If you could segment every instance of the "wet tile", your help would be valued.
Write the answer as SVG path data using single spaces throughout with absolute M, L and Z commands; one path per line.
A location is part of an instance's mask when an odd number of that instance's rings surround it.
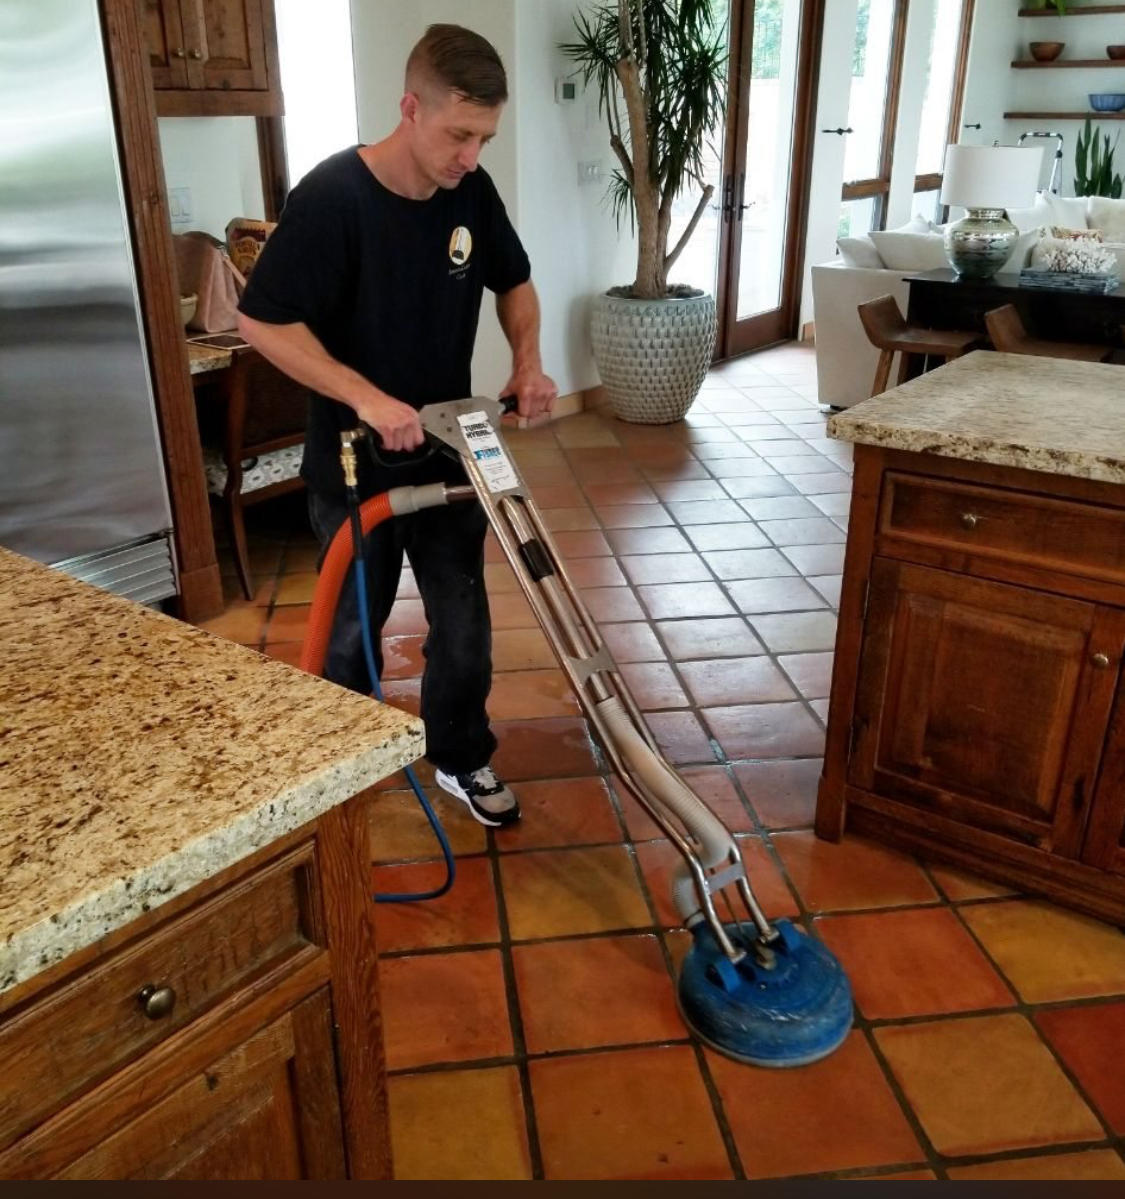
M 595 558 L 574 559 L 566 564 L 566 570 L 574 585 L 581 588 L 626 586 L 627 580 L 615 558 Z
M 835 614 L 829 611 L 752 615 L 751 625 L 769 649 L 777 653 L 799 653 L 834 649 L 837 623 Z M 736 584 L 731 587 L 744 586 L 748 584 Z
M 376 941 L 380 953 L 497 943 L 500 936 L 491 864 L 486 858 L 471 857 L 458 860 L 454 886 L 445 896 L 423 902 L 379 904 L 376 910 Z M 446 878 L 445 862 L 429 862 L 416 864 L 376 866 L 372 872 L 372 892 L 382 894 L 416 894 L 440 888 Z
M 813 519 L 769 520 L 759 522 L 762 531 L 778 546 L 823 545 L 837 543 L 842 544 L 845 540 L 844 534 L 832 521 L 825 518 L 811 518 Z
M 939 896 L 913 858 L 848 834 L 839 844 L 823 841 L 810 831 L 776 833 L 771 839 L 806 907 L 813 911 L 868 909 L 937 903 Z
M 638 594 L 653 620 L 733 615 L 734 608 L 716 583 L 673 583 L 638 586 Z
M 672 764 L 701 763 L 714 763 L 715 756 L 708 736 L 693 713 L 677 711 L 659 711 L 646 714 L 646 721 L 662 752 Z
M 963 918 L 1026 1002 L 1041 1003 L 1125 993 L 1125 934 L 1111 926 L 1043 902 L 1018 900 L 991 904 L 969 906 L 962 910 Z
M 687 1033 L 677 1009 L 673 983 L 657 937 L 652 934 L 562 941 L 514 947 L 512 956 L 527 1049 L 532 1054 L 684 1039 Z
M 824 730 L 802 705 L 797 703 L 758 703 L 750 705 L 706 708 L 703 713 L 706 723 L 728 759 L 792 757 L 816 756 L 824 752 Z
M 511 1055 L 513 1051 L 501 955 L 497 949 L 384 959 L 379 966 L 379 980 L 388 1070 L 403 1070 L 436 1063 L 489 1059 Z
M 532 1177 L 519 1072 L 513 1065 L 496 1068 L 393 1076 L 388 1081 L 388 1099 L 395 1180 L 528 1180 Z M 456 1120 L 448 1119 L 451 1112 L 457 1112 Z
M 632 858 L 623 846 L 609 846 L 589 849 L 553 850 L 502 856 L 500 868 L 512 939 L 516 941 L 614 931 L 648 926 L 651 919 L 638 883 Z
M 653 528 L 649 529 L 626 529 L 610 530 L 607 534 L 608 540 L 613 548 L 613 552 L 619 555 L 638 555 L 668 553 L 691 552 L 691 546 L 680 530 L 672 528 Z
M 1015 890 L 1003 884 L 990 882 L 948 866 L 936 863 L 926 863 L 930 873 L 940 890 L 953 902 L 990 898 L 997 898 L 1017 894 Z
M 441 849 L 414 793 L 408 790 L 378 791 L 367 806 L 371 860 L 379 862 L 393 862 L 440 858 Z M 455 855 L 483 853 L 487 846 L 486 828 L 474 820 L 464 804 L 433 787 L 426 787 L 426 795 L 440 819 Z
M 563 716 L 579 712 L 579 707 L 567 680 L 560 669 L 547 670 L 532 670 L 494 674 L 488 702 L 488 714 L 494 720 L 533 719 L 543 717 Z
M 751 520 L 737 518 L 734 522 L 694 526 L 687 529 L 687 534 L 697 550 L 704 551 L 752 549 L 768 546 L 768 541 Z
M 598 507 L 596 510 L 599 521 L 606 529 L 660 527 L 673 525 L 673 518 L 662 505 L 654 503 L 604 507 Z
M 426 664 L 421 650 L 425 640 L 423 635 L 384 637 L 382 646 L 384 663 L 383 676 L 385 680 L 415 677 L 421 675 Z
M 798 916 L 799 909 L 780 872 L 760 838 L 753 836 L 739 836 L 738 842 L 754 893 L 763 910 L 772 918 Z M 672 883 L 683 859 L 676 847 L 669 841 L 656 840 L 639 843 L 635 848 L 643 871 L 647 888 L 656 910 L 659 925 L 666 928 L 678 927 L 682 922 L 672 896 Z
M 733 768 L 735 776 L 758 817 L 767 828 L 777 829 L 811 826 L 815 817 L 816 795 L 822 768 L 822 758 L 738 763 Z
M 537 1060 L 528 1065 L 546 1179 L 730 1179 L 729 1162 L 694 1053 L 688 1046 L 669 1046 Z
M 854 1031 L 838 1051 L 820 1062 L 794 1070 L 753 1070 L 708 1051 L 707 1058 L 748 1177 L 763 1178 L 924 1161 L 924 1154 L 862 1033 Z
M 754 823 L 724 767 L 716 766 L 685 767 L 680 773 L 687 786 L 720 818 L 730 831 L 737 833 L 754 831 Z M 632 841 L 662 839 L 666 835 L 621 783 L 615 780 L 614 786 Z
M 680 672 L 691 693 L 694 702 L 701 707 L 713 707 L 787 700 L 796 698 L 796 693 L 777 666 L 766 656 L 741 658 L 727 658 L 686 662 L 680 664 Z
M 1076 1153 L 1052 1154 L 1012 1159 L 973 1166 L 949 1167 L 947 1172 L 951 1180 L 1047 1180 L 1070 1181 L 1095 1180 L 1125 1180 L 1125 1163 L 1117 1153 L 1109 1148 Z
M 584 589 L 581 593 L 581 597 L 595 622 L 625 622 L 645 619 L 645 613 L 632 590 L 627 587 L 609 587 Z
M 621 842 L 623 835 L 605 780 L 595 777 L 538 780 L 513 783 L 512 789 L 521 806 L 522 816 L 520 822 L 496 832 L 495 841 L 500 852 L 535 849 L 569 847 Z
M 556 665 L 556 658 L 545 635 L 539 627 L 522 629 L 495 629 L 492 635 L 492 659 L 494 671 L 500 672 L 550 668 Z
M 583 719 L 576 717 L 558 717 L 538 720 L 517 720 L 493 723 L 492 727 L 500 745 L 491 762 L 498 774 L 508 782 L 521 779 L 594 774 L 596 770 L 593 748 Z
M 382 628 L 384 636 L 414 635 L 425 634 L 429 628 L 421 599 L 399 599 L 395 603 L 390 615 Z M 302 631 L 305 623 L 296 615 L 302 611 L 299 607 L 275 611 L 271 624 L 275 625 L 280 618 L 292 615 L 293 623 L 300 623 Z M 307 611 L 304 619 L 307 621 Z
M 830 694 L 834 653 L 830 652 L 813 653 L 782 656 L 777 660 L 803 696 L 809 699 L 827 698 Z
M 382 687 L 383 702 L 416 716 L 420 715 L 420 707 L 421 679 L 417 678 L 385 680 Z
M 1014 1007 L 1016 999 L 952 911 L 942 907 L 820 918 L 814 928 L 841 962 L 851 982 L 858 1007 L 867 1019 L 878 1020 Z
M 648 623 L 636 622 L 629 622 L 620 624 L 601 624 L 600 631 L 603 639 L 611 655 L 618 664 L 645 661 L 663 661 L 666 656 L 652 628 Z
M 722 580 L 764 579 L 796 575 L 796 568 L 775 549 L 769 548 L 715 551 L 706 552 L 703 556 L 708 566 Z
M 728 656 L 737 657 L 764 653 L 764 648 L 741 617 L 711 619 L 693 619 L 658 623 L 656 627 L 675 661 L 681 661 Z
M 699 555 L 685 553 L 632 556 L 622 558 L 621 563 L 633 584 L 651 584 L 681 582 L 711 581 L 713 576 Z
M 1121 1069 L 1120 1049 L 1125 1043 L 1125 1001 L 1068 1008 L 1057 1008 L 1036 1012 L 1035 1022 L 1111 1127 L 1119 1135 L 1125 1132 L 1125 1074 Z
M 1029 1022 L 1020 1014 L 1003 1014 L 875 1029 L 874 1037 L 935 1149 L 948 1156 L 980 1154 L 1074 1141 L 1103 1139 L 1101 1124 L 1075 1090 Z
M 689 707 L 689 701 L 672 667 L 666 663 L 628 663 L 621 666 L 621 673 L 637 705 L 644 711 Z

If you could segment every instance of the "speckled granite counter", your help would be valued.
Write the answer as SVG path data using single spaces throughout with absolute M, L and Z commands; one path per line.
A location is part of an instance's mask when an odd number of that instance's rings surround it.
M 191 375 L 201 374 L 230 367 L 233 359 L 233 354 L 230 349 L 226 349 L 196 344 L 187 342 L 189 365 L 189 371 Z
M 20 983 L 346 800 L 419 756 L 425 748 L 421 721 L 52 571 L 0 548 L 0 879 L 0 992 Z
M 1081 363 L 1037 357 L 975 352 L 831 418 L 828 434 L 841 440 L 1114 483 L 1125 483 L 1125 368 L 1117 365 Z

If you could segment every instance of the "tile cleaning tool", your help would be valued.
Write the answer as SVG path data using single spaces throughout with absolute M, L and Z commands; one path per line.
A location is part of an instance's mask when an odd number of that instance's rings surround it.
M 461 461 L 468 486 L 429 485 L 392 489 L 359 505 L 356 489 L 356 444 L 363 441 L 377 458 L 377 436 L 365 427 L 342 434 L 342 459 L 352 507 L 351 527 L 339 530 L 322 564 L 301 662 L 302 669 L 321 674 L 338 595 L 354 559 L 362 614 L 366 613 L 361 538 L 383 520 L 454 502 L 478 501 L 582 708 L 616 775 L 684 858 L 673 881 L 674 902 L 694 941 L 679 972 L 678 999 L 685 1021 L 701 1040 L 730 1058 L 776 1068 L 815 1062 L 833 1052 L 846 1038 L 854 1016 L 850 986 L 839 963 L 821 943 L 783 919 L 770 924 L 754 896 L 737 842 L 720 820 L 665 761 L 555 549 L 549 533 L 500 437 L 500 417 L 515 410 L 515 401 L 475 398 L 423 407 L 419 416 L 429 444 Z M 440 827 L 415 779 L 415 788 L 436 831 Z M 441 893 L 452 883 L 452 856 L 443 835 L 439 834 L 451 875 Z M 373 679 L 375 674 L 369 629 L 365 629 L 365 646 Z M 718 914 L 719 899 L 729 919 Z

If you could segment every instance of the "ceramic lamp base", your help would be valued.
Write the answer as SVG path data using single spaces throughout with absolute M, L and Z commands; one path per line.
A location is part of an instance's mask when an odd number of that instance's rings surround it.
M 969 208 L 965 218 L 949 226 L 945 233 L 944 247 L 949 261 L 958 275 L 973 278 L 988 278 L 997 273 L 1011 255 L 1019 235 L 1018 228 L 1008 219 L 1004 209 Z

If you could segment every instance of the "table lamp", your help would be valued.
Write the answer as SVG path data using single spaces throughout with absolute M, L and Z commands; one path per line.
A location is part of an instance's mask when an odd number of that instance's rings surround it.
M 1003 266 L 1014 249 L 1020 231 L 1007 217 L 1006 209 L 1031 207 L 1037 190 L 1041 173 L 1042 147 L 1021 147 L 948 145 L 945 161 L 941 200 L 942 204 L 967 208 L 967 217 L 948 226 L 944 240 L 945 251 L 953 268 L 961 277 L 989 278 Z

